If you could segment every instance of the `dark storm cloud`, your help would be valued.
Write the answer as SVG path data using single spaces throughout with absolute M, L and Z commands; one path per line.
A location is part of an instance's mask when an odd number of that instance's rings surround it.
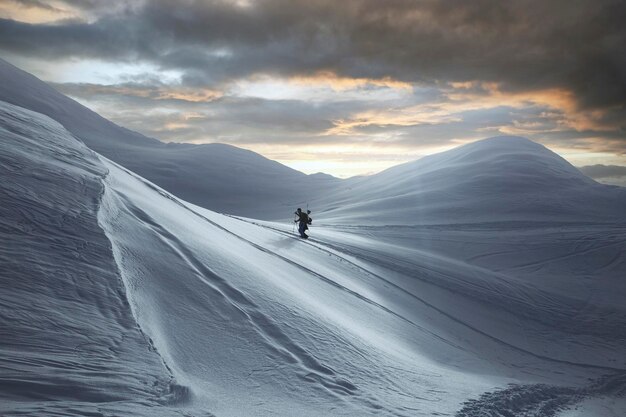
M 250 1 L 248 6 L 239 7 L 234 1 L 190 1 L 156 0 L 147 2 L 141 7 L 123 9 L 115 14 L 108 13 L 92 23 L 65 22 L 43 25 L 32 25 L 6 20 L 0 20 L 0 48 L 17 53 L 60 59 L 70 56 L 117 60 L 143 59 L 169 69 L 180 69 L 188 85 L 200 86 L 213 85 L 260 73 L 284 76 L 311 74 L 323 70 L 332 71 L 342 76 L 378 78 L 387 76 L 409 82 L 476 81 L 500 82 L 503 89 L 511 92 L 553 88 L 566 89 L 573 92 L 581 108 L 614 110 L 605 116 L 622 125 L 626 98 L 626 55 L 623 51 L 626 40 L 626 7 L 621 0 L 582 1 L 560 0 L 554 1 L 520 0 L 504 2 L 497 0 L 466 1 L 462 0 L 423 1 L 405 0 L 378 1 L 374 0 L 316 1 L 270 0 Z M 96 10 L 96 2 L 65 2 Z

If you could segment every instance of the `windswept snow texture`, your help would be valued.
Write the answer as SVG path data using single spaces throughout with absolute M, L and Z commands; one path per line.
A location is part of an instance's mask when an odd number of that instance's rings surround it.
M 136 410 L 158 406 L 157 410 L 164 410 L 179 394 L 171 375 L 145 335 L 139 329 L 129 307 L 109 242 L 97 221 L 98 206 L 104 189 L 102 181 L 107 172 L 94 153 L 73 137 L 57 123 L 41 115 L 0 102 L 0 171 L 1 177 L 0 238 L 0 415 L 131 415 Z
M 328 209 L 326 223 L 313 225 L 306 242 L 293 235 L 291 223 L 274 223 L 227 216 L 187 203 L 140 176 L 95 153 L 49 118 L 2 102 L 0 109 L 1 228 L 0 347 L 0 415 L 369 416 L 530 416 L 617 415 L 626 408 L 626 229 L 621 188 L 601 186 L 572 171 L 555 155 L 520 138 L 493 139 L 433 158 L 439 170 L 450 182 L 459 168 L 458 181 L 492 190 L 504 165 L 511 168 L 500 190 L 513 209 L 485 204 L 485 197 L 464 193 L 466 212 L 455 212 L 450 193 L 465 190 L 443 181 L 438 207 L 412 212 L 399 209 L 397 197 L 413 168 L 404 166 L 369 179 L 371 188 L 356 180 L 351 183 L 363 201 L 353 206 L 356 220 L 344 225 L 345 211 Z M 543 206 L 534 206 L 559 189 L 565 190 L 561 200 L 551 195 L 546 207 L 562 202 L 563 221 L 556 221 L 558 211 L 535 219 Z M 424 213 L 424 222 L 399 221 L 411 213 Z M 467 155 L 478 148 L 476 167 Z M 471 178 L 481 167 L 486 169 L 485 177 Z M 525 181 L 535 181 L 535 197 Z M 345 190 L 336 195 L 356 200 Z M 527 155 L 526 163 L 518 162 L 519 153 Z M 600 207 L 593 204 L 592 198 L 602 198 Z M 382 226 L 372 219 L 386 216 Z

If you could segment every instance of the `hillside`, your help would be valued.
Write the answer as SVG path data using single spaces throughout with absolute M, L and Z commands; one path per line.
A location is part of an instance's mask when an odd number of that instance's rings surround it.
M 223 144 L 194 145 L 190 144 L 166 144 L 116 125 L 80 104 L 58 92 L 50 86 L 33 76 L 0 59 L 0 100 L 43 114 L 58 122 L 93 150 L 152 181 L 185 200 L 216 211 L 267 219 L 289 217 L 297 205 L 303 205 L 311 196 L 320 195 L 331 189 L 340 181 L 330 176 L 309 176 L 250 151 Z
M 355 222 L 359 224 L 398 225 L 507 222 L 606 222 L 623 221 L 626 210 L 626 189 L 597 183 L 584 175 L 560 156 L 541 145 L 521 137 L 501 136 L 479 141 L 391 168 L 378 174 L 358 179 L 314 202 L 316 206 L 324 208 L 320 218 L 327 222 L 348 224 Z

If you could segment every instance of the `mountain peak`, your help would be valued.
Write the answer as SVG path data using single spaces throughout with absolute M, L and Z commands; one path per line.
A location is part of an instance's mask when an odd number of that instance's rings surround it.
M 308 177 L 313 179 L 320 180 L 329 180 L 333 181 L 334 180 L 338 180 L 338 178 L 333 176 L 332 175 L 321 172 L 316 172 L 318 173 L 309 174 Z
M 486 138 L 473 143 L 482 142 L 497 142 L 515 144 L 537 144 L 537 143 L 527 138 L 521 136 L 511 135 L 499 135 L 495 136 Z
M 570 177 L 577 177 L 586 178 L 573 166 L 567 161 L 546 147 L 529 139 L 518 136 L 495 136 L 459 146 L 450 150 L 435 154 L 426 156 L 420 159 L 390 168 L 374 176 L 398 175 L 409 178 L 413 175 L 420 175 L 430 172 L 454 172 L 462 179 L 466 180 L 476 176 L 483 178 L 487 174 L 491 173 L 495 176 L 512 176 L 517 171 L 532 175 L 541 175 L 540 170 L 549 175 L 557 171 Z
M 460 153 L 472 151 L 499 152 L 540 152 L 547 152 L 553 154 L 553 152 L 541 144 L 524 137 L 518 136 L 494 136 L 465 144 L 441 154 L 457 152 Z
M 547 151 L 553 153 L 544 146 L 527 138 L 519 136 L 501 135 L 503 136 L 496 136 L 487 138 L 466 144 L 456 149 L 470 149 L 493 150 L 522 151 Z

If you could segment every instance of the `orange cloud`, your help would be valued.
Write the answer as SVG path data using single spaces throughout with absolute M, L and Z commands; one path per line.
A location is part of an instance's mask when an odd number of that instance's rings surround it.
M 177 100 L 197 103 L 200 102 L 209 102 L 217 99 L 223 96 L 222 92 L 216 90 L 199 88 L 198 89 L 180 88 L 165 86 L 153 87 L 155 86 L 137 86 L 115 85 L 105 85 L 91 84 L 86 86 L 91 94 L 116 95 L 120 95 L 158 100 Z
M 205 102 L 212 101 L 223 96 L 223 93 L 215 90 L 206 89 L 188 90 L 172 90 L 160 89 L 157 93 L 156 99 L 161 100 L 172 99 L 193 102 Z
M 194 126 L 194 122 L 204 119 L 204 115 L 200 113 L 194 112 L 190 112 L 188 113 L 179 113 L 164 115 L 164 119 L 165 121 L 162 125 L 155 128 L 154 131 L 166 133 L 184 129 L 193 128 Z
M 349 119 L 339 119 L 333 121 L 334 126 L 323 134 L 328 135 L 346 136 L 355 134 L 355 129 L 371 126 L 413 126 L 423 124 L 438 124 L 462 121 L 460 118 L 443 109 L 436 108 L 436 106 L 429 105 L 427 106 L 415 106 L 398 109 L 386 110 L 377 110 L 362 112 Z
M 15 20 L 21 22 L 33 24 L 50 23 L 66 19 L 84 19 L 79 10 L 71 8 L 67 5 L 57 1 L 50 1 L 46 4 L 39 5 L 35 3 L 27 4 L 20 3 L 15 1 L 8 0 L 0 2 L 0 17 Z
M 520 109 L 536 106 L 547 107 L 552 110 L 541 113 L 541 117 L 551 121 L 557 126 L 552 131 L 574 130 L 579 131 L 612 131 L 616 127 L 607 125 L 603 119 L 605 112 L 601 110 L 585 111 L 579 109 L 576 98 L 571 91 L 557 88 L 519 92 L 507 92 L 502 90 L 500 84 L 481 82 L 456 82 L 447 84 L 451 87 L 442 91 L 448 101 L 421 104 L 403 107 L 360 112 L 347 119 L 333 120 L 334 126 L 323 134 L 328 135 L 354 135 L 356 129 L 371 126 L 414 126 L 422 124 L 439 124 L 463 121 L 457 114 L 469 111 L 494 109 L 503 106 Z M 522 135 L 545 131 L 545 126 L 538 122 L 514 121 L 512 125 L 497 127 L 500 133 Z
M 312 75 L 300 75 L 289 78 L 289 82 L 295 84 L 309 86 L 328 86 L 336 91 L 342 91 L 369 86 L 383 87 L 397 89 L 412 89 L 412 84 L 396 80 L 389 77 L 385 77 L 377 79 L 369 78 L 362 78 L 342 77 L 331 71 L 319 71 Z
M 573 129 L 579 131 L 593 130 L 598 131 L 611 131 L 617 127 L 608 125 L 602 119 L 606 112 L 602 110 L 583 110 L 579 109 L 576 98 L 573 92 L 560 88 L 555 88 L 517 92 L 510 92 L 502 91 L 501 85 L 497 83 L 475 82 L 465 82 L 461 83 L 450 83 L 451 89 L 446 91 L 446 95 L 452 102 L 465 103 L 470 102 L 475 109 L 486 109 L 498 106 L 506 106 L 514 108 L 522 108 L 532 106 L 546 106 L 560 113 L 543 113 L 546 118 L 558 119 L 557 123 L 565 129 Z M 509 127 L 509 132 L 503 133 L 523 133 L 524 131 L 517 131 Z

